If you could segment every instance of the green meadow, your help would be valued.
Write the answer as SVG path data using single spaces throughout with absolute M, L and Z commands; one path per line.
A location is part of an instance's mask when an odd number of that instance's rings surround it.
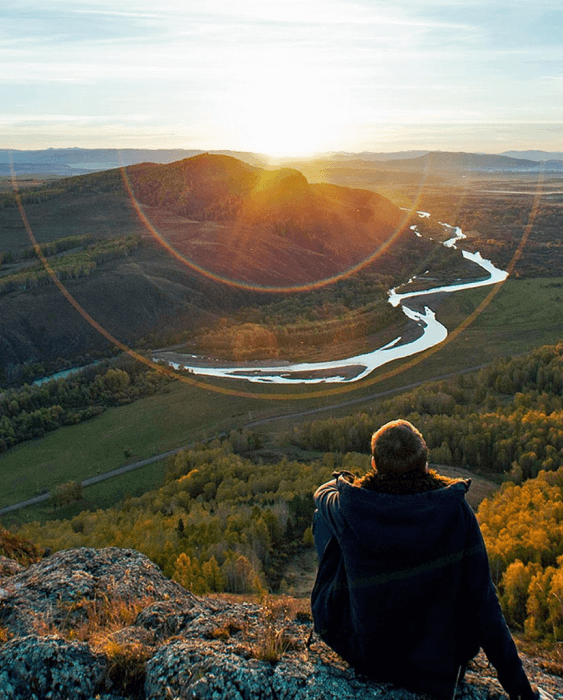
M 240 395 L 228 395 L 177 381 L 170 382 L 169 390 L 121 407 L 108 409 L 100 416 L 79 425 L 62 428 L 40 439 L 19 445 L 0 457 L 0 477 L 3 487 L 0 497 L 0 507 L 24 500 L 71 480 L 78 482 L 127 464 L 243 427 L 252 421 L 286 415 L 286 419 L 272 421 L 257 428 L 267 443 L 275 445 L 277 433 L 300 421 L 361 410 L 362 404 L 373 407 L 374 395 L 404 387 L 487 363 L 496 357 L 526 353 L 537 346 L 555 343 L 563 337 L 563 278 L 508 280 L 467 328 L 437 349 L 421 357 L 397 362 L 382 368 L 361 384 L 333 394 L 334 385 L 285 388 L 238 382 L 216 383 L 220 388 L 230 387 Z M 128 495 L 136 496 L 162 482 L 164 465 L 161 461 L 84 488 L 84 496 L 88 507 L 108 507 Z M 451 330 L 457 328 L 490 295 L 491 287 L 450 294 L 441 301 L 436 315 Z M 64 513 L 55 511 L 46 502 L 2 517 L 3 523 L 39 518 L 60 517 Z M 324 411 L 316 415 L 292 416 L 296 413 L 320 408 Z M 244 392 L 261 393 L 263 398 L 244 397 Z

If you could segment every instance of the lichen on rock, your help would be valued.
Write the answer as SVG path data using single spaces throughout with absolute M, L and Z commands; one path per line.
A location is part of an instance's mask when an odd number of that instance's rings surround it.
M 308 612 L 292 610 L 291 600 L 267 600 L 259 604 L 219 597 L 197 597 L 167 578 L 147 557 L 133 550 L 80 548 L 62 551 L 22 569 L 5 562 L 4 572 L 14 571 L 2 580 L 0 594 L 0 700 L 185 700 L 420 700 L 416 694 L 360 676 L 315 636 L 311 645 L 307 643 L 313 625 Z M 456 696 L 457 700 L 488 700 L 505 697 L 494 674 L 483 659 L 470 669 Z M 563 680 L 545 673 L 529 659 L 523 659 L 530 678 L 558 697 L 563 697 Z
M 54 700 L 70 698 L 74 700 L 90 700 L 95 692 L 103 685 L 106 667 L 105 659 L 101 656 L 94 654 L 86 643 L 72 642 L 56 637 L 44 637 L 31 635 L 10 640 L 0 648 L 0 697 L 4 700 L 19 700 L 37 698 L 50 698 Z

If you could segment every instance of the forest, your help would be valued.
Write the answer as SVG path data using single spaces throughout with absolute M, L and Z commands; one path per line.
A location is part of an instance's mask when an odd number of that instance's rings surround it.
M 404 316 L 399 308 L 390 306 L 388 302 L 388 290 L 393 282 L 390 277 L 367 268 L 346 279 L 323 288 L 293 295 L 258 305 L 252 304 L 235 313 L 202 327 L 192 341 L 186 344 L 186 350 L 230 360 L 253 360 L 271 358 L 306 358 L 316 349 L 322 348 L 326 351 L 333 345 L 346 341 L 364 339 L 370 335 L 404 320 Z
M 73 546 L 109 546 L 132 547 L 146 554 L 161 567 L 164 573 L 196 593 L 219 591 L 246 593 L 274 590 L 288 591 L 282 576 L 287 560 L 302 547 L 312 545 L 311 523 L 313 511 L 311 494 L 320 482 L 329 478 L 332 471 L 331 459 L 307 464 L 283 460 L 277 464 L 260 464 L 234 453 L 230 441 L 226 440 L 183 452 L 170 461 L 165 485 L 138 498 L 127 499 L 117 508 L 93 512 L 84 512 L 69 520 L 32 523 L 21 528 L 19 534 L 43 546 L 56 550 Z M 248 443 L 247 436 L 232 435 L 234 443 Z
M 475 374 L 458 376 L 455 380 L 427 385 L 377 405 L 377 415 L 380 425 L 398 415 L 414 423 L 424 433 L 434 463 L 462 466 L 502 474 L 508 473 L 515 482 L 534 477 L 542 470 L 554 471 L 563 465 L 563 342 L 555 346 L 544 346 L 525 356 L 499 359 Z M 373 416 L 363 413 L 340 418 L 315 421 L 297 427 L 289 437 L 300 448 L 342 452 L 364 451 L 373 429 Z
M 149 370 L 147 366 L 130 358 L 126 354 L 112 360 L 106 360 L 91 366 L 72 376 L 51 380 L 47 382 L 7 390 L 0 394 L 0 453 L 26 440 L 42 437 L 45 433 L 66 425 L 72 425 L 97 416 L 110 406 L 122 405 L 159 391 L 166 391 L 169 380 L 162 375 Z
M 523 630 L 528 638 L 559 643 L 563 640 L 563 467 L 554 472 L 541 471 L 538 476 L 519 485 L 507 481 L 493 498 L 482 502 L 478 514 L 490 561 L 493 578 L 499 587 L 502 607 L 508 622 L 514 628 Z
M 141 236 L 129 235 L 95 242 L 91 242 L 91 238 L 87 236 L 74 236 L 56 240 L 39 247 L 43 256 L 48 259 L 51 270 L 60 281 L 90 276 L 99 264 L 125 256 L 140 245 Z M 25 266 L 22 270 L 4 275 L 0 279 L 0 294 L 6 294 L 16 291 L 22 291 L 52 283 L 51 273 L 41 264 Z M 21 259 L 26 260 L 33 257 L 39 257 L 38 250 L 34 248 L 28 248 L 22 252 Z M 10 252 L 1 254 L 0 265 L 9 262 L 15 262 L 14 256 Z M 80 248 L 80 250 L 56 257 L 60 253 L 67 251 L 74 248 Z
M 277 437 L 277 449 L 303 449 L 299 460 L 268 461 L 262 434 L 248 430 L 232 431 L 228 437 L 187 450 L 168 460 L 165 482 L 160 488 L 106 510 L 84 511 L 71 518 L 24 524 L 17 533 L 42 546 L 57 549 L 80 545 L 133 547 L 147 554 L 170 576 L 195 592 L 222 591 L 248 593 L 257 591 L 292 592 L 285 575 L 292 558 L 311 547 L 312 492 L 337 469 L 344 468 L 360 474 L 366 470 L 370 434 L 386 421 L 401 415 L 421 429 L 429 444 L 431 465 L 439 469 L 442 463 L 460 466 L 505 482 L 493 497 L 482 502 L 478 514 L 505 613 L 511 625 L 537 640 L 563 641 L 563 432 L 562 425 L 563 344 L 541 347 L 526 356 L 500 360 L 477 373 L 435 383 L 374 404 L 372 411 L 307 423 Z M 53 519 L 61 505 L 55 490 L 52 494 Z

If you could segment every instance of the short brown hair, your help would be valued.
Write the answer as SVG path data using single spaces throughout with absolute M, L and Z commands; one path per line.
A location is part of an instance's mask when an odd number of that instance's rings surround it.
M 425 472 L 427 464 L 428 451 L 426 443 L 422 435 L 410 422 L 403 420 L 395 420 L 384 425 L 372 435 L 371 444 L 371 451 L 377 472 L 381 474 L 398 475 L 403 475 Z

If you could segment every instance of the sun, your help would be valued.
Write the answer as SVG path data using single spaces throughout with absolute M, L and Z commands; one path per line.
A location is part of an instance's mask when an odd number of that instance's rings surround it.
M 294 157 L 308 157 L 327 149 L 316 125 L 304 118 L 299 120 L 294 114 L 275 110 L 271 113 L 265 113 L 256 119 L 249 118 L 248 124 L 249 130 L 247 136 L 250 150 L 278 159 Z
M 230 96 L 229 120 L 228 129 L 235 132 L 232 138 L 246 150 L 263 154 L 273 158 L 302 157 L 334 149 L 341 139 L 344 120 L 339 100 L 331 94 L 326 77 L 295 63 L 273 67 L 267 65 L 256 69 L 251 80 L 237 86 L 237 93 Z

